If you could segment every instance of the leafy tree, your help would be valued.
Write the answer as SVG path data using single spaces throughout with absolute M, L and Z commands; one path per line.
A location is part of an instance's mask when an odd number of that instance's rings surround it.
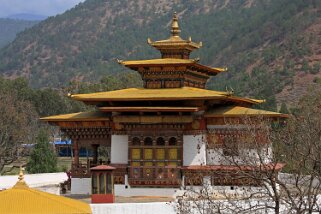
M 19 150 L 21 150 L 21 144 L 25 143 L 29 143 L 33 141 L 34 137 L 33 133 L 37 126 L 35 118 L 37 114 L 34 109 L 30 102 L 20 100 L 14 92 L 9 93 L 0 89 L 0 154 L 0 174 L 2 173 L 5 166 L 15 161 L 19 158 Z
M 30 173 L 49 173 L 56 172 L 57 170 L 57 158 L 55 153 L 53 149 L 49 143 L 48 132 L 44 129 L 40 129 L 38 133 L 38 135 L 36 139 L 37 142 L 30 156 L 29 160 L 27 164 L 27 171 Z

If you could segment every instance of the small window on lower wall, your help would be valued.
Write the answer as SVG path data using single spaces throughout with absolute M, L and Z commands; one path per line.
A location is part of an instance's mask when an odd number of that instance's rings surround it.
M 230 135 L 225 135 L 223 139 L 223 155 L 228 156 L 238 156 L 239 154 L 238 145 L 238 141 L 237 137 Z
M 97 194 L 98 192 L 98 179 L 97 174 L 93 174 L 92 179 L 92 194 Z

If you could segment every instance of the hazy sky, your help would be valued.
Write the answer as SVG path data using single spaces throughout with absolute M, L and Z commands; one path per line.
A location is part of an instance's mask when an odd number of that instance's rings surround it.
M 13 14 L 26 13 L 49 16 L 55 15 L 59 13 L 61 13 L 71 8 L 76 5 L 80 2 L 82 2 L 85 0 L 0 0 L 0 17 L 6 17 Z

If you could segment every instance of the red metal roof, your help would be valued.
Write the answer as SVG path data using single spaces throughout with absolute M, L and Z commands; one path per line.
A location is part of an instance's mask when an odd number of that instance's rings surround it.
M 95 171 L 96 169 L 97 171 L 100 170 L 114 170 L 117 168 L 107 165 L 101 165 L 97 166 L 90 169 Z

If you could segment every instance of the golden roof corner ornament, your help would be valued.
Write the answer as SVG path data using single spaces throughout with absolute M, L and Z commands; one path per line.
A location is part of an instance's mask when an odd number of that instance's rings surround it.
M 153 43 L 152 42 L 152 41 L 149 37 L 147 40 L 148 45 L 149 44 Z
M 123 64 L 123 60 L 117 59 L 116 58 L 117 62 L 117 63 L 122 64 Z
M 229 97 L 230 96 L 234 94 L 234 89 L 231 87 L 228 88 L 228 86 L 226 86 L 226 91 Z
M 189 35 L 188 42 L 192 42 L 192 37 L 190 36 Z
M 178 17 L 176 12 L 175 11 L 173 16 L 171 28 L 172 28 L 171 31 L 172 36 L 175 37 L 179 37 L 179 35 L 181 31 L 179 28 L 178 21 Z

